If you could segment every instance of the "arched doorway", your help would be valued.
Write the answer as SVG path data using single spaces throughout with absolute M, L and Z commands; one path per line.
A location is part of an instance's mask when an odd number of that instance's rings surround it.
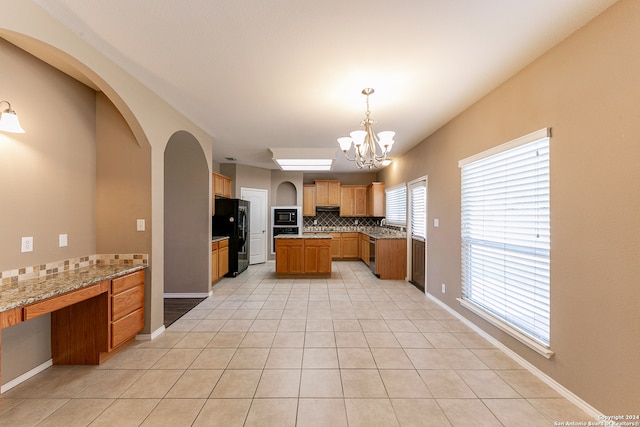
M 210 230 L 211 214 L 209 210 L 209 172 L 205 155 L 201 146 L 193 135 L 185 131 L 178 131 L 171 136 L 164 151 L 164 297 L 181 298 L 206 297 L 210 293 L 209 271 L 210 245 L 211 239 Z

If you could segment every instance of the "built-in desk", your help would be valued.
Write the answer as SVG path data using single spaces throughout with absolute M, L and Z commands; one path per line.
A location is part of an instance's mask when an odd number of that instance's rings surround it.
M 66 271 L 32 279 L 14 282 L 0 286 L 0 364 L 1 362 L 1 333 L 3 329 L 51 312 L 51 349 L 53 364 L 100 364 L 115 352 L 131 341 L 144 326 L 144 265 L 110 265 L 98 264 L 87 267 Z

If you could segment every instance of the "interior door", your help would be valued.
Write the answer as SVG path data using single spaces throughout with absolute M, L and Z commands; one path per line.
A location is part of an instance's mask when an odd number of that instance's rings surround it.
M 410 282 L 420 289 L 424 292 L 426 284 L 426 259 L 427 253 L 426 249 L 427 239 L 426 227 L 427 221 L 427 185 L 426 178 L 422 178 L 409 184 L 409 216 L 410 248 L 411 252 L 410 259 L 411 267 Z
M 268 201 L 268 191 L 264 189 L 242 188 L 241 189 L 241 199 L 250 201 L 249 220 L 249 264 L 265 263 L 267 259 L 267 245 L 268 241 L 267 236 Z

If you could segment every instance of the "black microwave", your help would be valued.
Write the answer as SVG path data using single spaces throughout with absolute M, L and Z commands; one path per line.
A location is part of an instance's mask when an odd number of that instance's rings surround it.
M 273 224 L 276 226 L 294 226 L 298 225 L 298 209 L 294 208 L 275 208 L 274 213 Z

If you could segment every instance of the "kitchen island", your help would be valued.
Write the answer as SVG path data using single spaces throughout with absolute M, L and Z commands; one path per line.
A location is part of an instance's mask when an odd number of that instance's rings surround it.
M 359 259 L 369 266 L 373 273 L 382 280 L 404 280 L 406 276 L 407 251 L 406 246 L 406 232 L 384 227 L 361 227 L 341 226 L 337 227 L 311 226 L 303 228 L 303 236 L 310 237 L 324 233 L 328 233 L 333 237 L 332 244 L 332 256 L 333 260 L 348 259 Z
M 331 274 L 331 247 L 332 235 L 320 233 L 311 235 L 280 235 L 275 237 L 276 270 L 276 274 Z

